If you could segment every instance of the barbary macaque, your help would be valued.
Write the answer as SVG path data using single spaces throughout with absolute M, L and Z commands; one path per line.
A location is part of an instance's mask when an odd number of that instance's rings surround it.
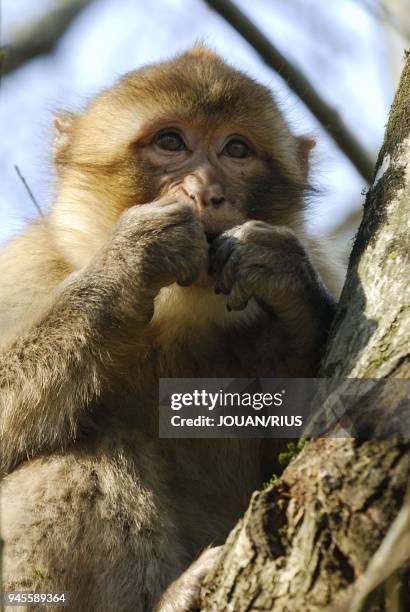
M 246 439 L 180 440 L 158 439 L 158 381 L 160 377 L 308 377 L 315 374 L 332 318 L 341 275 L 334 257 L 318 240 L 307 237 L 304 221 L 304 195 L 308 189 L 309 154 L 313 141 L 292 135 L 269 90 L 230 66 L 205 47 L 197 46 L 177 58 L 127 74 L 113 87 L 97 96 L 82 112 L 62 114 L 55 119 L 56 197 L 49 211 L 8 244 L 0 255 L 1 403 L 2 536 L 4 540 L 3 587 L 9 591 L 68 593 L 69 611 L 123 612 L 187 610 L 195 607 L 201 577 L 218 557 L 220 545 L 245 509 L 250 495 L 274 471 L 275 445 Z M 29 609 L 49 609 L 34 603 Z M 204 549 L 203 555 L 183 574 Z

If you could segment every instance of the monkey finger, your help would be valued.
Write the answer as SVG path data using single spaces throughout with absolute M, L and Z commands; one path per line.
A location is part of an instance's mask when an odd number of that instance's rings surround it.
M 181 276 L 176 280 L 177 284 L 183 287 L 189 286 L 195 282 L 199 276 L 199 271 L 196 271 L 191 273 L 186 276 Z
M 234 251 L 237 247 L 236 241 L 230 237 L 225 237 L 221 236 L 213 241 L 209 250 L 210 257 L 209 274 L 218 274 L 225 264 L 226 261 Z
M 245 289 L 239 278 L 233 285 L 229 295 L 227 299 L 227 310 L 239 311 L 244 309 L 247 305 L 251 297 L 252 297 L 249 291 Z
M 150 214 L 161 215 L 168 226 L 188 224 L 194 225 L 199 227 L 200 223 L 196 218 L 192 207 L 185 203 L 178 202 L 172 201 L 174 202 L 167 202 L 157 206 Z
M 238 250 L 234 250 L 225 262 L 222 268 L 217 275 L 217 280 L 216 287 L 220 293 L 229 294 L 236 279 L 238 275 L 238 268 L 240 260 L 240 253 Z
M 192 210 L 192 208 L 187 202 L 179 200 L 176 198 L 166 198 L 162 199 L 156 200 L 149 204 L 144 204 L 139 206 L 149 206 L 153 205 L 157 209 L 168 209 L 171 207 L 175 207 L 181 209 L 187 208 Z
M 191 240 L 199 241 L 201 242 L 205 254 L 207 255 L 208 251 L 208 245 L 203 227 L 200 222 L 194 219 L 188 223 L 184 226 L 187 231 L 188 235 L 193 239 Z

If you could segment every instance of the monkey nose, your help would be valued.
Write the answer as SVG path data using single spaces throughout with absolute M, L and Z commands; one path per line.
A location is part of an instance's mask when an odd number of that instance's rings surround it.
M 210 203 L 213 207 L 217 208 L 221 205 L 222 205 L 225 200 L 226 199 L 222 196 L 218 197 L 217 196 L 213 196 L 209 198 L 210 202 Z
M 205 205 L 210 205 L 216 208 L 220 207 L 225 201 L 225 197 L 222 189 L 220 185 L 214 184 L 206 188 L 204 195 L 204 199 Z
M 204 208 L 208 206 L 212 206 L 213 208 L 217 208 L 221 206 L 225 201 L 225 196 L 213 193 L 209 193 L 205 190 L 200 190 L 193 192 L 192 190 L 189 194 L 189 196 L 195 203 L 195 204 L 201 208 Z
M 198 207 L 202 208 L 209 206 L 216 208 L 220 207 L 225 201 L 225 197 L 222 186 L 218 183 L 208 184 L 205 181 L 199 180 L 195 177 L 188 177 L 184 184 L 185 191 Z

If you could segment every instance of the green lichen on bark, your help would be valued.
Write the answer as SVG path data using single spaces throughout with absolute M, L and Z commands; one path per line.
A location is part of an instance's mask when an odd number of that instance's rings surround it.
M 410 57 L 407 57 L 401 81 L 392 106 L 384 141 L 378 158 L 374 181 L 367 194 L 362 223 L 359 229 L 350 259 L 347 279 L 344 287 L 321 372 L 321 376 L 358 377 L 378 377 L 388 375 L 404 357 L 408 358 L 408 340 L 410 331 L 409 300 L 409 283 L 404 280 L 409 276 L 410 234 L 409 230 L 410 206 Z
M 402 168 L 393 167 L 392 169 L 388 169 L 383 178 L 378 184 L 368 191 L 365 203 L 362 222 L 357 234 L 355 242 L 350 258 L 349 266 L 354 266 L 369 241 L 374 240 L 385 219 L 386 207 L 387 203 L 391 201 L 393 194 L 403 187 L 405 182 L 405 175 Z M 392 155 L 399 145 L 410 136 L 410 56 L 407 55 L 400 82 L 391 107 L 388 121 L 385 132 L 384 140 L 379 153 L 375 168 L 373 180 L 387 155 Z
M 410 133 L 410 98 L 409 94 L 410 90 L 410 54 L 405 54 L 405 61 L 399 85 L 392 105 L 390 110 L 388 122 L 386 128 L 384 141 L 379 154 L 378 162 L 375 167 L 378 168 L 380 162 L 383 158 L 386 152 L 391 151 L 396 145 L 404 140 Z

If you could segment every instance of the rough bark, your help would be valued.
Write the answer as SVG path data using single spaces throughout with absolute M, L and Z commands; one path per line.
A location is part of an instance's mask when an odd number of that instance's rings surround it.
M 358 415 L 366 414 L 365 406 L 370 403 L 373 411 L 365 439 L 343 437 L 312 440 L 291 463 L 274 485 L 253 495 L 247 512 L 228 537 L 220 563 L 204 582 L 201 594 L 201 609 L 241 612 L 247 610 L 303 611 L 318 610 L 410 610 L 409 570 L 410 548 L 410 500 L 403 504 L 409 480 L 410 455 L 408 395 L 399 386 L 393 391 L 382 384 L 369 397 L 361 398 L 355 408 Z M 376 378 L 382 381 L 410 377 L 409 341 L 410 335 L 409 231 L 410 207 L 410 57 L 407 58 L 400 85 L 391 110 L 384 141 L 376 166 L 374 181 L 367 195 L 363 218 L 350 259 L 348 274 L 321 372 L 322 377 Z M 398 418 L 406 421 L 401 438 L 383 435 L 383 428 Z

